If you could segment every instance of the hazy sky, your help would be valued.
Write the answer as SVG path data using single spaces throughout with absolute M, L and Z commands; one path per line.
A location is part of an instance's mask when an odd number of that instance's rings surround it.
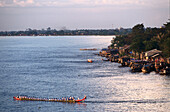
M 61 29 L 64 26 L 70 29 L 104 29 L 124 27 L 125 28 L 130 28 L 137 24 L 142 23 L 147 27 L 159 27 L 163 24 L 167 22 L 169 17 L 169 0 L 0 0 L 0 31 L 19 30 L 24 30 L 28 28 L 36 29 L 40 29 L 49 27 L 57 29 Z

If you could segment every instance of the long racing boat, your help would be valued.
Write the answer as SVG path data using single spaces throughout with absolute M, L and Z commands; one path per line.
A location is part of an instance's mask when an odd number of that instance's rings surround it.
M 16 96 L 13 97 L 15 101 L 16 100 L 30 101 L 42 101 L 55 102 L 69 102 L 70 103 L 81 102 L 85 101 L 86 97 L 85 95 L 83 99 L 79 99 L 78 97 L 78 99 L 74 99 L 74 97 L 64 98 L 59 98 L 61 99 L 55 98 L 39 98 L 24 96 L 17 96 L 15 97 Z

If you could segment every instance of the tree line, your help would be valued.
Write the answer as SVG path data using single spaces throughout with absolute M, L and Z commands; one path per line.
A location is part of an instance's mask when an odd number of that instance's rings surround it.
M 30 28 L 25 31 L 2 31 L 0 32 L 0 36 L 50 36 L 65 35 L 118 35 L 127 34 L 131 32 L 131 29 L 130 28 L 124 29 L 123 28 L 119 29 L 108 29 L 92 30 L 88 29 L 76 30 L 61 30 L 51 29 L 50 27 L 45 30 L 43 28 L 42 30 L 30 29 Z
M 167 22 L 167 23 L 162 26 L 164 27 L 158 28 L 149 28 L 151 27 L 145 28 L 143 24 L 139 24 L 135 25 L 132 29 L 132 32 L 128 34 L 124 35 L 120 35 L 115 38 L 114 41 L 111 46 L 114 47 L 116 45 L 118 46 L 116 47 L 121 47 L 125 45 L 130 45 L 130 49 L 134 51 L 139 53 L 154 49 L 157 49 L 162 51 L 163 52 L 163 56 L 168 57 L 170 57 L 170 22 Z

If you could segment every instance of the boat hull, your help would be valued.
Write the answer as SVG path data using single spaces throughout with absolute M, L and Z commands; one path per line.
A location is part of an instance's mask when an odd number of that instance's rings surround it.
M 90 59 L 86 60 L 90 63 L 94 62 Z
M 27 101 L 42 101 L 55 102 L 69 102 L 70 103 L 81 102 L 85 101 L 86 97 L 86 96 L 82 99 L 72 100 L 58 99 L 53 98 L 49 99 L 43 98 L 38 98 L 24 97 L 14 97 L 13 96 L 14 100 Z

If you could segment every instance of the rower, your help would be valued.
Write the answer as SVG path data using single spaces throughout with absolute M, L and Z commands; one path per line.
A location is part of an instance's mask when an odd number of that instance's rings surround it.
M 74 100 L 74 97 L 72 97 L 72 100 Z

